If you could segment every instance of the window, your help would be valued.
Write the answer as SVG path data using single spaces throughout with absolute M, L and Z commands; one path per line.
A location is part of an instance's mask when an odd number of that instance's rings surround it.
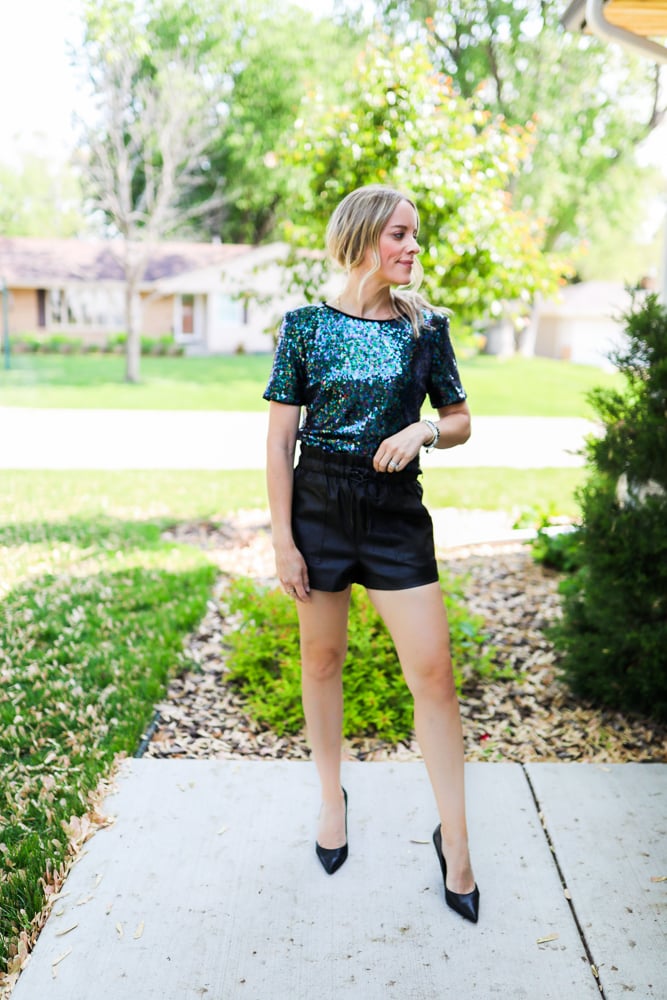
M 97 329 L 102 330 L 121 330 L 125 326 L 123 288 L 112 286 L 80 283 L 81 285 L 72 285 L 62 288 L 53 288 L 48 291 L 48 299 L 45 291 L 45 324 L 52 327 Z
M 217 308 L 219 321 L 224 324 L 232 324 L 236 325 L 247 324 L 248 320 L 247 313 L 247 301 L 220 293 L 217 297 Z

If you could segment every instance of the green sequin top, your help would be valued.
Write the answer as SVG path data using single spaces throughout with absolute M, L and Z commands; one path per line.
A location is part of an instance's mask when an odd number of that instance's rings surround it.
M 415 337 L 411 324 L 405 319 L 371 320 L 351 316 L 323 303 L 288 312 L 283 319 L 270 378 L 263 397 L 268 400 L 307 408 L 298 436 L 303 443 L 331 452 L 341 451 L 362 456 L 373 456 L 382 440 L 420 419 L 421 408 L 427 394 L 434 409 L 465 400 L 466 394 L 461 384 L 449 333 L 448 317 L 425 310 L 419 338 Z

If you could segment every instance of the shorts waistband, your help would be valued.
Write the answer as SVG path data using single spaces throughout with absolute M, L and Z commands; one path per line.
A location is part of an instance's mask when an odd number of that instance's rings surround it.
M 373 461 L 371 457 L 357 455 L 345 452 L 329 452 L 313 446 L 301 444 L 298 466 L 303 469 L 357 477 L 362 473 L 365 480 L 381 479 L 387 482 L 399 482 L 416 480 L 421 471 L 415 459 L 404 469 L 390 473 L 377 472 L 373 467 Z

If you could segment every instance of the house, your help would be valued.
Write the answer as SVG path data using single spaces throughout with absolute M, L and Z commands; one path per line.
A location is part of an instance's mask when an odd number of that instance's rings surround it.
M 190 353 L 212 353 L 271 350 L 277 317 L 292 304 L 282 293 L 283 279 L 277 260 L 283 249 L 278 245 L 257 248 L 234 244 L 163 242 L 153 248 L 139 288 L 139 317 L 141 334 L 150 337 L 171 336 Z M 8 315 L 10 337 L 25 334 L 47 337 L 55 333 L 75 334 L 86 344 L 103 346 L 111 335 L 125 330 L 125 280 L 119 260 L 123 245 L 111 241 L 39 238 L 0 238 L 0 284 L 3 280 L 9 292 Z
M 582 364 L 610 367 L 609 352 L 621 345 L 625 334 L 622 316 L 631 309 L 632 295 L 621 283 L 603 281 L 587 281 L 566 286 L 561 292 L 558 300 L 541 300 L 536 303 L 522 345 L 522 352 Z

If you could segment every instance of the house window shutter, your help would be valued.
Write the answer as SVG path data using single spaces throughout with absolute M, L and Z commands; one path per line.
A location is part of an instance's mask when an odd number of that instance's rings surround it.
M 38 328 L 46 328 L 46 289 L 37 289 L 37 300 L 38 322 Z

